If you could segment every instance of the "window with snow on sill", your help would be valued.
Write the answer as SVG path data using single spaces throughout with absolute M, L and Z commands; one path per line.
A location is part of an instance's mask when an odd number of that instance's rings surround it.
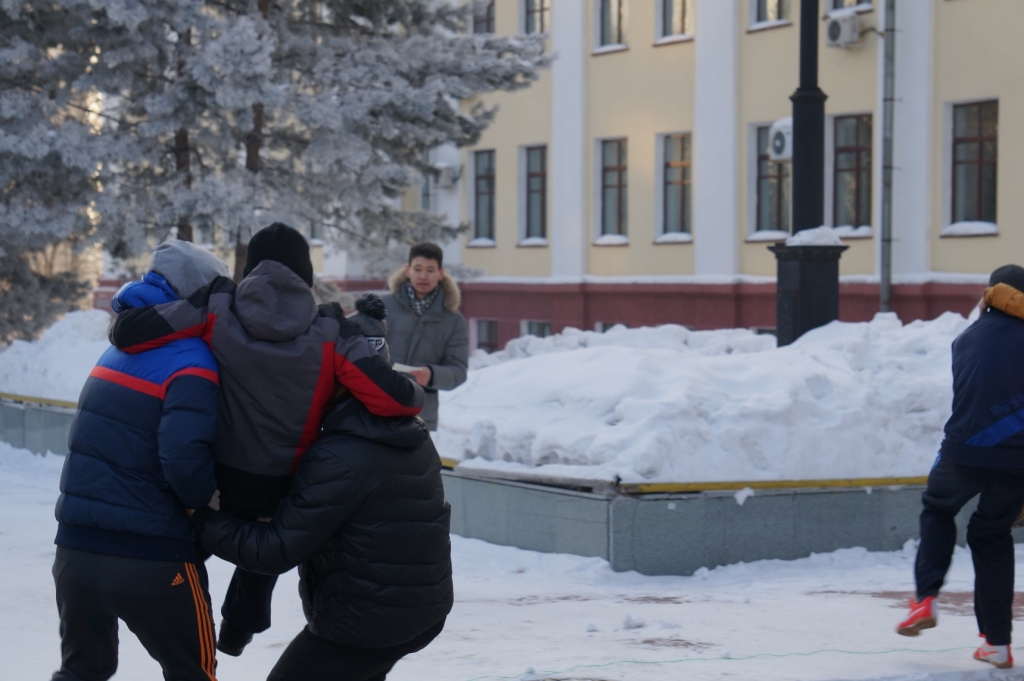
M 965 221 L 950 224 L 942 229 L 940 236 L 945 237 L 979 236 L 994 235 L 998 235 L 998 225 L 990 222 L 974 221 Z
M 626 235 L 616 234 L 607 234 L 599 237 L 594 241 L 594 245 L 601 246 L 628 245 L 628 238 Z
M 519 246 L 528 247 L 534 247 L 547 246 L 548 242 L 546 238 L 542 237 L 530 237 L 521 240 L 518 243 Z
M 467 243 L 467 247 L 492 247 L 496 245 L 495 240 L 489 238 L 483 237 L 478 237 L 471 240 Z
M 871 225 L 863 225 L 856 227 L 849 225 L 842 225 L 834 228 L 834 232 L 843 239 L 869 238 L 873 236 L 873 231 Z
M 772 242 L 787 240 L 790 236 L 789 232 L 778 230 L 762 230 L 760 231 L 756 231 L 748 235 L 747 240 L 749 242 Z
M 659 244 L 672 243 L 691 243 L 693 240 L 692 234 L 685 232 L 670 232 L 659 235 L 655 240 L 655 243 Z

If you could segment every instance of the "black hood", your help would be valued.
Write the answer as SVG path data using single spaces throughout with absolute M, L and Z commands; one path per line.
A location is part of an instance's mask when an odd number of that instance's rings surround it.
M 347 396 L 337 402 L 330 410 L 324 420 L 323 427 L 324 434 L 333 433 L 349 435 L 391 446 L 413 450 L 422 446 L 429 438 L 429 431 L 424 421 L 417 417 L 382 417 L 370 413 L 363 404 L 353 397 Z

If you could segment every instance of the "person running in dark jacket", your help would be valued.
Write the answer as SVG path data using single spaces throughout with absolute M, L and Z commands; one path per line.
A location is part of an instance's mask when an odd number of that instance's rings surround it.
M 213 554 L 256 572 L 280 574 L 299 564 L 300 592 L 308 625 L 290 644 L 269 675 L 269 681 L 382 681 L 399 658 L 426 647 L 440 632 L 453 603 L 449 529 L 451 509 L 444 496 L 440 461 L 424 422 L 418 418 L 385 418 L 374 415 L 358 400 L 347 393 L 341 396 L 327 415 L 320 440 L 302 457 L 288 493 L 270 523 L 245 522 L 207 507 L 191 515 L 200 543 Z M 370 314 L 360 314 L 362 324 L 372 325 Z M 378 336 L 367 328 L 367 336 Z
M 220 365 L 222 394 L 216 457 L 216 477 L 223 509 L 248 520 L 272 516 L 306 450 L 316 439 L 337 384 L 345 387 L 373 413 L 383 416 L 410 416 L 418 414 L 424 402 L 423 389 L 385 363 L 356 327 L 345 319 L 336 305 L 318 309 L 311 288 L 314 279 L 308 244 L 300 233 L 278 222 L 254 234 L 248 247 L 244 281 L 238 284 L 223 276 L 183 301 L 120 313 L 110 330 L 111 342 L 130 354 L 186 337 L 203 338 L 212 349 Z M 256 633 L 269 629 L 272 591 L 276 578 L 235 570 L 223 605 L 218 650 L 238 656 Z
M 216 667 L 212 620 L 205 568 L 194 557 L 194 533 L 183 507 L 208 504 L 215 492 L 213 447 L 216 440 L 219 395 L 217 363 L 207 346 L 199 339 L 183 339 L 143 354 L 129 355 L 112 348 L 103 354 L 84 385 L 71 429 L 55 512 L 58 525 L 53 571 L 60 622 L 62 664 L 53 681 L 101 681 L 114 675 L 118 661 L 118 619 L 122 619 L 162 668 L 165 678 L 180 681 L 213 681 Z M 225 263 L 193 244 L 175 240 L 159 245 L 144 280 L 127 285 L 120 293 L 123 304 L 148 305 L 184 298 L 229 270 Z
M 971 550 L 975 573 L 975 612 L 980 633 L 987 641 L 974 652 L 975 659 L 1003 668 L 1012 667 L 1011 638 L 1014 585 L 1014 544 L 1010 529 L 1024 505 L 1024 371 L 1013 360 L 1024 344 L 1024 268 L 1010 264 L 993 271 L 983 302 L 985 310 L 978 319 L 954 340 L 952 347 L 953 396 L 952 413 L 945 426 L 945 437 L 922 498 L 923 508 L 920 518 L 920 543 L 915 564 L 916 598 L 911 600 L 909 617 L 898 625 L 897 632 L 910 637 L 937 625 L 936 601 L 950 565 L 956 541 L 955 515 L 973 498 L 980 495 L 977 509 L 971 516 L 967 530 L 967 542 Z

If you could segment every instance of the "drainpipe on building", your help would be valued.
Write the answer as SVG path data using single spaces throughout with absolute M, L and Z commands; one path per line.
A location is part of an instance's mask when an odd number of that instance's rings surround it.
M 824 224 L 824 164 L 825 102 L 828 96 L 818 87 L 819 0 L 800 0 L 800 85 L 791 98 L 793 105 L 792 229 L 794 234 L 802 230 L 816 228 Z M 838 261 L 847 246 L 791 246 L 779 244 L 769 247 L 777 259 L 776 332 L 778 346 L 788 345 L 808 331 L 838 319 L 839 302 Z
M 884 70 L 883 131 L 882 149 L 883 157 L 881 215 L 880 312 L 891 312 L 892 296 L 892 198 L 893 164 L 894 91 L 895 69 L 895 0 L 886 0 L 884 34 Z

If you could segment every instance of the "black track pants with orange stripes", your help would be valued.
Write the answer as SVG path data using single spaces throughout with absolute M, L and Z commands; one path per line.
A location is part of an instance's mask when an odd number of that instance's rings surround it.
M 114 675 L 118 664 L 118 618 L 139 638 L 147 652 L 162 666 L 165 681 L 214 681 L 216 665 L 212 617 L 205 570 L 201 564 L 147 560 L 104 555 L 58 547 L 53 570 L 60 623 L 62 666 L 52 677 L 52 681 L 104 681 Z

